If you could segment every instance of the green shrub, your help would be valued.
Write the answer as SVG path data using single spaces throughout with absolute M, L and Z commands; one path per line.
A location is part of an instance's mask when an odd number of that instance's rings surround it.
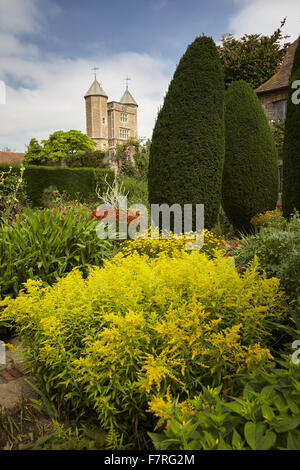
M 293 81 L 300 80 L 300 39 L 295 53 L 293 66 L 289 82 L 289 89 L 287 105 L 287 110 L 285 126 L 285 132 L 283 152 L 283 181 L 282 200 L 284 216 L 289 219 L 294 209 L 300 211 L 300 135 L 299 131 L 300 125 L 300 104 L 293 103 L 292 99 L 292 95 L 296 90 L 292 88 Z
M 150 409 L 155 415 L 160 417 L 160 424 L 168 424 L 162 433 L 149 433 L 157 450 L 296 450 L 300 450 L 300 365 L 294 365 L 287 356 L 277 364 L 273 363 L 264 370 L 260 370 L 253 374 L 248 374 L 243 377 L 245 385 L 242 396 L 238 397 L 228 397 L 226 400 L 220 396 L 222 386 L 215 389 L 205 388 L 195 399 L 182 403 L 167 401 L 156 399 L 150 405 Z
M 162 108 L 159 112 L 153 133 L 150 155 L 148 178 L 149 200 L 150 204 L 198 204 L 205 204 L 205 227 L 209 229 L 216 223 L 221 199 L 221 184 L 224 159 L 224 118 L 223 111 L 224 89 L 224 79 L 219 56 L 214 41 L 210 38 L 203 36 L 197 38 L 189 47 L 181 59 L 170 84 Z
M 22 165 L 17 171 L 13 171 L 13 167 L 9 166 L 8 168 L 2 168 L 2 171 L 0 171 L 0 223 L 5 219 L 10 221 L 14 219 L 16 215 L 22 211 L 23 204 L 28 203 L 28 199 L 26 193 L 26 183 L 23 177 L 25 169 Z
M 295 213 L 288 224 L 286 228 L 282 227 L 280 221 L 278 226 L 273 225 L 261 228 L 258 234 L 248 237 L 243 237 L 231 251 L 237 262 L 237 268 L 244 268 L 253 258 L 256 255 L 259 259 L 261 265 L 269 277 L 275 276 L 281 280 L 282 285 L 291 297 L 297 297 L 300 293 L 300 215 Z
M 91 213 L 83 212 L 81 216 L 74 211 L 62 212 L 57 209 L 40 211 L 36 210 L 26 209 L 22 216 L 17 216 L 15 223 L 5 222 L 0 228 L 0 295 L 11 294 L 17 294 L 22 285 L 28 278 L 41 280 L 47 283 L 53 283 L 57 278 L 66 274 L 76 266 L 80 266 L 85 276 L 89 267 L 93 265 L 102 265 L 103 259 L 111 256 L 114 250 L 113 241 L 98 239 L 95 229 L 97 220 L 90 220 Z
M 278 229 L 278 228 L 285 229 L 287 228 L 287 222 L 282 213 L 277 207 L 276 210 L 271 211 L 267 211 L 264 213 L 258 214 L 251 219 L 251 223 L 254 228 L 255 231 L 259 231 L 262 227 L 266 227 Z
M 149 206 L 148 199 L 148 188 L 147 181 L 143 180 L 138 180 L 132 177 L 122 176 L 120 178 L 120 182 L 123 186 L 123 190 L 127 193 L 127 203 L 129 207 L 132 204 L 136 204 L 138 203 L 143 204 L 147 207 Z
M 278 290 L 279 281 L 275 279 L 268 280 L 258 274 L 258 266 L 254 263 L 243 276 L 239 276 L 231 260 L 220 255 L 211 260 L 199 252 L 186 253 L 176 250 L 171 257 L 162 252 L 154 259 L 147 256 L 132 255 L 125 257 L 120 253 L 102 268 L 94 268 L 85 280 L 77 268 L 50 288 L 44 289 L 39 281 L 29 280 L 16 299 L 6 299 L 0 305 L 9 305 L 0 316 L 0 320 L 13 322 L 19 337 L 23 340 L 34 378 L 49 395 L 51 401 L 69 406 L 77 416 L 91 414 L 105 431 L 114 429 L 122 434 L 125 442 L 134 439 L 137 446 L 143 440 L 140 431 L 154 429 L 146 413 L 147 401 L 158 394 L 165 396 L 168 390 L 183 399 L 196 393 L 201 384 L 213 386 L 223 383 L 232 384 L 238 370 L 254 370 L 265 355 L 270 357 L 268 345 L 272 339 L 267 321 L 275 315 L 278 320 L 284 307 L 282 295 Z
M 237 82 L 233 82 L 226 93 L 225 106 L 226 149 L 222 191 L 222 204 L 228 218 L 235 228 L 248 231 L 250 227 L 250 220 L 256 214 L 275 209 L 278 197 L 278 165 L 276 148 L 268 122 L 258 98 L 250 86 L 242 80 Z
M 65 157 L 65 162 L 69 168 L 98 168 L 109 169 L 109 165 L 108 158 L 104 151 L 91 151 L 80 154 L 77 154 Z
M 26 182 L 26 187 L 27 195 L 33 207 L 42 207 L 44 190 L 51 186 L 55 187 L 62 192 L 66 190 L 70 198 L 79 199 L 87 199 L 95 193 L 96 186 L 98 186 L 100 192 L 106 190 L 106 181 L 112 183 L 114 179 L 114 174 L 111 170 L 105 169 L 79 168 L 48 167 L 42 166 L 30 165 L 26 166 L 26 170 L 24 174 L 24 178 Z M 10 165 L 4 164 L 0 164 L 0 170 L 8 169 Z M 19 167 L 14 165 L 13 173 L 19 173 Z

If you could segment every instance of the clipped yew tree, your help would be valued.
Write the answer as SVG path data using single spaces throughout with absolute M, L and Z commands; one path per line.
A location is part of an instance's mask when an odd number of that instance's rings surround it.
M 251 228 L 250 220 L 256 214 L 275 209 L 278 197 L 278 165 L 277 152 L 271 129 L 259 100 L 252 88 L 245 81 L 241 80 L 232 83 L 226 92 L 225 101 L 225 133 L 226 147 L 222 189 L 222 202 L 223 208 L 229 220 L 237 230 L 247 231 Z
M 300 211 L 300 95 L 299 88 L 300 82 L 294 83 L 300 80 L 300 40 L 298 40 L 298 45 L 295 53 L 293 66 L 289 83 L 289 89 L 285 127 L 285 134 L 283 150 L 283 191 L 282 196 L 283 214 L 287 219 L 295 209 Z
M 225 150 L 224 137 L 224 81 L 222 68 L 217 49 L 213 39 L 205 36 L 197 37 L 187 49 L 180 61 L 170 84 L 161 109 L 158 114 L 152 137 L 148 175 L 149 200 L 151 204 L 194 204 L 204 204 L 205 216 L 205 226 L 210 229 L 216 222 L 221 200 L 221 184 Z

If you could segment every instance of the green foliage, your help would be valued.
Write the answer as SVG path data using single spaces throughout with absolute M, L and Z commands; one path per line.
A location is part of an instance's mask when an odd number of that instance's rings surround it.
M 124 191 L 127 193 L 127 199 L 128 207 L 133 204 L 138 204 L 136 203 L 144 204 L 147 208 L 148 204 L 148 188 L 147 181 L 143 180 L 138 180 L 133 177 L 122 176 L 118 178 L 123 186 Z
M 137 139 L 130 138 L 123 144 L 117 145 L 115 154 L 114 154 L 113 158 L 118 168 L 118 174 L 122 177 L 128 177 L 135 178 L 137 181 L 146 180 L 148 171 L 150 144 L 149 139 L 144 146 L 142 143 L 143 139 L 135 140 Z
M 278 164 L 276 148 L 267 119 L 257 96 L 245 81 L 233 82 L 226 93 L 225 106 L 226 149 L 222 191 L 222 205 L 229 220 L 238 230 L 249 230 L 251 218 L 255 215 L 275 208 L 278 196 Z
M 39 144 L 39 143 L 36 138 L 32 138 L 30 141 L 29 145 L 27 147 L 27 151 L 24 159 L 25 163 L 38 164 L 42 163 L 46 161 L 46 157 L 43 151 L 43 146 Z
M 284 230 L 288 227 L 288 224 L 286 220 L 283 216 L 281 211 L 277 206 L 276 210 L 270 211 L 260 214 L 258 214 L 251 219 L 251 223 L 254 228 L 255 232 L 258 232 L 262 227 L 266 227 L 278 229 L 280 228 Z
M 166 417 L 161 422 L 168 422 L 167 428 L 161 433 L 149 433 L 156 449 L 163 450 L 300 450 L 300 365 L 293 365 L 289 357 L 283 357 L 277 364 L 273 363 L 264 370 L 260 370 L 253 374 L 244 375 L 243 380 L 245 384 L 242 396 L 238 398 L 234 397 L 231 401 L 226 400 L 220 396 L 221 386 L 215 389 L 206 388 L 194 399 L 181 405 L 175 400 L 171 406 L 167 404 L 156 411 L 156 415 Z
M 280 278 L 282 285 L 290 296 L 296 298 L 300 293 L 300 217 L 299 213 L 295 213 L 285 227 L 279 219 L 277 226 L 273 223 L 261 228 L 258 233 L 250 237 L 243 237 L 235 248 L 231 249 L 231 252 L 236 259 L 238 268 L 243 268 L 252 260 L 255 255 L 259 258 L 261 266 L 266 272 L 269 277 L 274 276 Z
M 289 87 L 285 131 L 283 154 L 283 188 L 282 197 L 283 213 L 286 218 L 290 217 L 294 209 L 300 211 L 300 135 L 299 131 L 300 125 L 300 104 L 293 103 L 292 98 L 292 94 L 296 91 L 292 87 L 293 82 L 300 79 L 300 39 L 294 57 L 294 62 L 290 78 Z
M 61 192 L 66 191 L 71 199 L 79 199 L 79 194 L 81 199 L 88 199 L 95 191 L 97 186 L 100 192 L 104 192 L 107 186 L 106 181 L 111 182 L 114 180 L 114 173 L 109 169 L 75 168 L 50 167 L 31 165 L 27 166 L 24 174 L 24 178 L 26 182 L 26 193 L 30 202 L 35 207 L 42 207 L 44 190 L 52 186 L 56 188 Z M 8 169 L 10 165 L 4 164 L 0 164 L 0 171 Z M 20 167 L 16 166 L 12 168 L 12 174 L 18 174 Z
M 28 199 L 26 195 L 26 182 L 23 177 L 25 169 L 22 165 L 17 171 L 13 171 L 13 166 L 8 167 L 4 167 L 0 173 L 0 222 L 5 219 L 10 221 L 14 219 L 17 213 L 21 212 L 24 203 L 28 203 Z
M 154 259 L 147 256 L 119 254 L 101 268 L 94 268 L 84 280 L 78 268 L 45 290 L 39 281 L 29 280 L 16 299 L 5 299 L 0 305 L 8 307 L 1 313 L 0 320 L 13 322 L 25 348 L 25 353 L 31 365 L 33 376 L 47 393 L 52 403 L 63 403 L 78 416 L 93 416 L 106 433 L 112 429 L 124 436 L 124 442 L 133 441 L 138 445 L 144 444 L 141 432 L 153 429 L 151 420 L 146 416 L 147 402 L 158 394 L 164 396 L 168 392 L 183 399 L 196 393 L 201 384 L 214 386 L 223 382 L 231 384 L 235 381 L 236 372 L 242 369 L 254 370 L 265 355 L 269 355 L 268 344 L 272 339 L 267 321 L 274 316 L 279 319 L 284 307 L 282 295 L 278 290 L 279 281 L 275 279 L 268 280 L 258 274 L 258 263 L 253 263 L 243 277 L 239 276 L 232 262 L 220 255 L 208 260 L 205 254 L 175 250 L 171 257 L 162 252 Z
M 1 296 L 8 294 L 16 295 L 24 282 L 29 278 L 34 279 L 40 279 L 47 283 L 53 283 L 57 277 L 62 276 L 71 271 L 75 266 L 81 266 L 82 272 L 86 275 L 90 266 L 95 265 L 102 265 L 103 259 L 111 256 L 114 250 L 112 241 L 98 239 L 95 230 L 97 221 L 90 219 L 90 213 L 78 214 L 70 210 L 66 213 L 57 210 L 45 210 L 41 211 L 26 209 L 23 216 L 17 216 L 15 223 L 4 222 L 0 228 L 0 292 Z
M 20 444 L 17 450 L 95 450 L 103 449 L 106 438 L 105 434 L 100 430 L 94 429 L 90 429 L 85 426 L 84 425 L 78 428 L 77 426 L 67 427 L 53 420 L 54 428 L 54 432 L 49 434 L 40 436 L 33 442 L 26 444 Z
M 285 123 L 285 119 L 281 120 L 273 120 L 271 123 L 271 129 L 274 141 L 275 141 L 278 156 L 282 158 L 284 139 Z
M 258 34 L 245 35 L 241 38 L 237 39 L 231 34 L 223 35 L 222 39 L 222 43 L 218 48 L 224 72 L 226 82 L 242 80 L 246 81 L 251 87 L 255 89 L 268 80 L 278 71 L 284 57 L 288 44 L 281 45 L 282 40 L 288 37 L 282 35 L 282 29 L 285 24 L 286 18 L 281 23 L 280 27 L 270 36 Z
M 48 139 L 42 141 L 43 146 L 40 145 L 37 140 L 32 138 L 26 152 L 24 161 L 25 163 L 38 164 L 50 160 L 55 161 L 59 161 L 63 158 L 69 156 L 82 154 L 88 151 L 93 152 L 96 146 L 95 142 L 85 134 L 77 130 L 71 130 L 66 132 L 62 131 L 57 131 L 50 135 Z
M 146 181 L 147 179 L 148 169 L 149 165 L 150 151 L 151 141 L 148 139 L 144 146 L 139 146 L 134 156 L 136 166 L 137 170 L 136 178 L 139 180 Z
M 203 36 L 197 38 L 188 48 L 180 61 L 165 97 L 164 104 L 158 115 L 153 134 L 150 155 L 148 178 L 149 200 L 151 204 L 199 204 L 205 204 L 205 228 L 210 228 L 216 223 L 221 199 L 221 184 L 224 159 L 224 124 L 223 115 L 224 81 L 222 69 L 216 46 L 211 38 Z
M 109 163 L 107 155 L 104 151 L 88 151 L 88 152 L 67 156 L 65 160 L 66 165 L 70 168 L 80 168 L 84 167 L 89 168 L 104 168 L 109 169 Z

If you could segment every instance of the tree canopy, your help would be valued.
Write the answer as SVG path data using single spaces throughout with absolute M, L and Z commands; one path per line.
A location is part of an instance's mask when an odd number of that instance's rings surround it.
M 281 44 L 282 40 L 290 36 L 283 36 L 282 29 L 286 21 L 286 17 L 281 23 L 280 27 L 270 36 L 259 34 L 245 34 L 242 38 L 238 39 L 231 34 L 222 35 L 222 43 L 218 48 L 224 72 L 225 82 L 244 80 L 254 89 L 258 87 L 273 76 L 278 70 L 282 62 L 289 43 Z
M 96 146 L 95 142 L 85 134 L 78 130 L 71 130 L 69 131 L 57 131 L 50 135 L 48 139 L 42 140 L 40 145 L 36 138 L 32 138 L 27 148 L 27 151 L 25 155 L 25 161 L 28 163 L 41 163 L 49 160 L 58 161 L 62 158 L 69 156 L 82 154 L 89 151 L 94 151 Z

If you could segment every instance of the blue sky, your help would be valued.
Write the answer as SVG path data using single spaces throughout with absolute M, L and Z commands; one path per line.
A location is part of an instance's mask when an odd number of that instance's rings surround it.
M 92 55 L 99 50 L 105 55 L 115 52 L 121 52 L 132 51 L 164 57 L 176 61 L 183 53 L 187 45 L 198 35 L 204 33 L 211 36 L 216 40 L 220 39 L 222 33 L 227 31 L 228 19 L 236 10 L 234 2 L 226 0 L 216 0 L 210 2 L 206 0 L 123 0 L 106 1 L 92 0 L 85 1 L 75 0 L 61 0 L 56 2 L 60 9 L 49 19 L 44 40 L 38 40 L 45 51 L 54 53 L 58 51 L 66 57 L 76 57 L 80 55 Z
M 131 77 L 130 90 L 139 104 L 139 136 L 151 138 L 155 118 L 180 57 L 197 35 L 206 34 L 218 42 L 224 33 L 232 33 L 238 37 L 246 33 L 272 33 L 279 25 L 283 17 L 288 16 L 285 31 L 294 40 L 300 32 L 300 0 L 109 0 L 0 0 L 0 79 L 6 83 L 7 99 L 6 105 L 0 105 L 0 147 L 7 146 L 18 151 L 24 151 L 31 138 L 45 139 L 54 130 L 80 129 L 85 132 L 84 94 L 89 87 L 93 77 L 91 69 L 95 65 L 99 67 L 98 78 L 111 100 L 119 100 L 124 90 L 124 79 L 127 74 Z

